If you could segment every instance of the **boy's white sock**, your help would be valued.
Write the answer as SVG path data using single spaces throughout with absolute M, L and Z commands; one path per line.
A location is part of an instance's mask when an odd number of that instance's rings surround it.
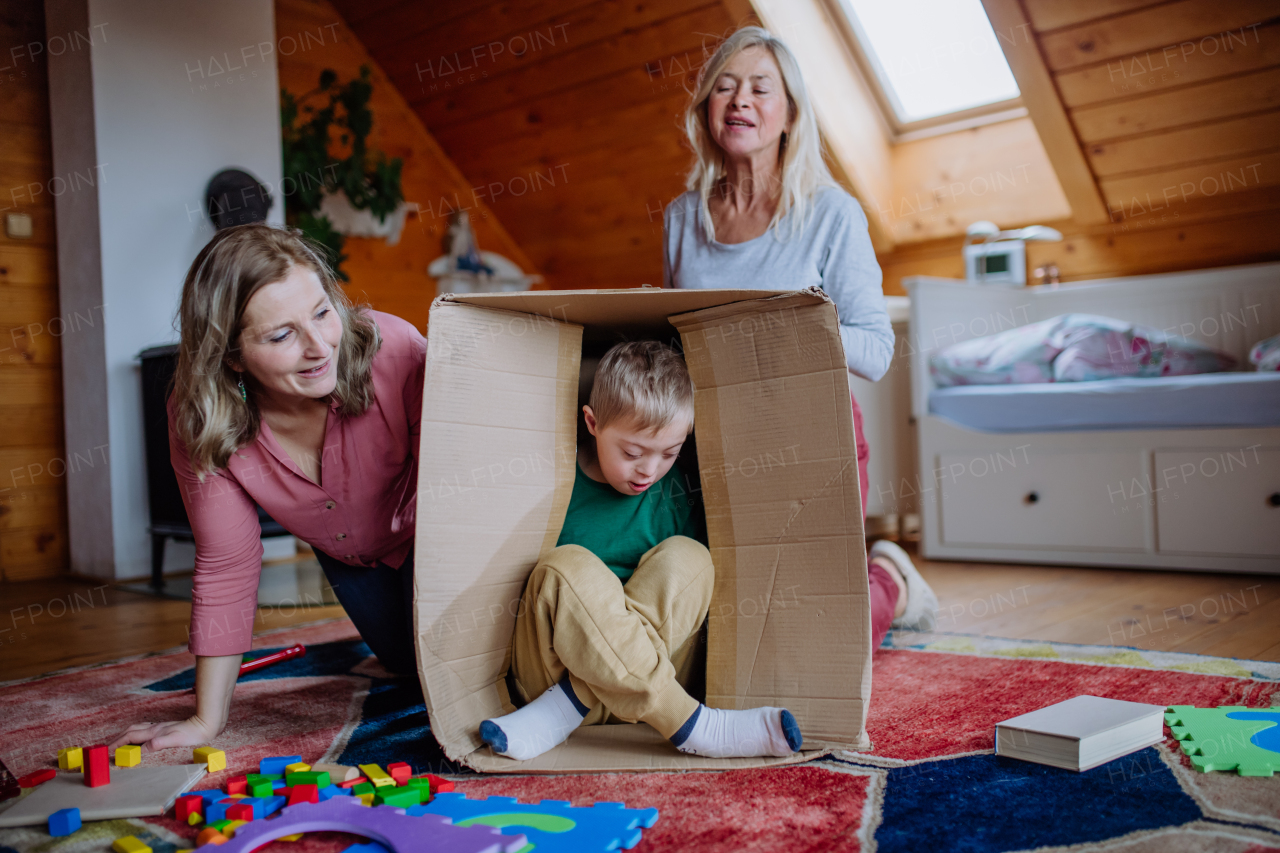
M 518 760 L 529 760 L 562 743 L 582 722 L 588 710 L 573 693 L 566 674 L 564 678 L 530 703 L 510 714 L 481 722 L 480 736 L 496 753 Z
M 785 709 L 770 707 L 741 710 L 716 709 L 701 705 L 671 740 L 682 752 L 711 757 L 739 757 L 788 756 L 799 750 L 802 742 L 801 733 L 793 715 Z

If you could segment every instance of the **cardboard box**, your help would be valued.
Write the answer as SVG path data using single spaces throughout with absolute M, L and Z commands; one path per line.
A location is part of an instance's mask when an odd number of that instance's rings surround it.
M 423 409 L 416 536 L 415 621 L 419 670 L 434 734 L 450 759 L 487 772 L 553 773 L 741 768 L 796 762 L 836 749 L 869 749 L 865 726 L 871 682 L 871 646 L 867 570 L 846 363 L 833 304 L 822 291 L 640 289 L 442 295 L 431 306 Z M 695 438 L 716 581 L 708 622 L 707 705 L 724 708 L 785 707 L 794 712 L 805 738 L 805 751 L 788 758 L 713 759 L 681 754 L 646 724 L 581 727 L 560 747 L 525 763 L 493 755 L 477 736 L 480 721 L 513 711 L 505 680 L 518 605 L 530 570 L 557 542 L 574 482 L 579 375 L 584 339 L 599 348 L 622 339 L 679 337 L 695 388 Z

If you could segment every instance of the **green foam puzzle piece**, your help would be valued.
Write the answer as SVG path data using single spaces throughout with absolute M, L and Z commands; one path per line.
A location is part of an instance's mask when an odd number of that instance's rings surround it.
M 1177 705 L 1166 708 L 1165 721 L 1194 768 L 1202 772 L 1236 770 L 1240 776 L 1272 776 L 1280 766 L 1280 753 L 1259 745 L 1259 740 L 1275 743 L 1274 733 L 1260 738 L 1259 734 L 1280 724 L 1280 713 L 1271 713 L 1271 709 L 1258 709 L 1235 706 L 1204 708 Z

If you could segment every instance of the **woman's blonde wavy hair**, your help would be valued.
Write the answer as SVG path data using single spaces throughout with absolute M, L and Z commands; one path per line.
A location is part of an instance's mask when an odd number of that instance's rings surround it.
M 174 383 L 175 429 L 187 448 L 191 464 L 202 482 L 207 473 L 225 468 L 232 452 L 257 438 L 261 417 L 252 392 L 244 402 L 237 384 L 241 377 L 229 364 L 230 357 L 239 350 L 245 310 L 250 299 L 261 287 L 284 280 L 295 265 L 313 271 L 342 322 L 336 387 L 329 399 L 340 402 L 339 412 L 347 417 L 362 414 L 373 403 L 372 361 L 382 342 L 374 320 L 347 298 L 326 261 L 322 249 L 306 239 L 298 229 L 255 223 L 220 230 L 195 258 L 185 278 L 178 318 L 180 341 Z
M 761 27 L 749 26 L 738 30 L 725 40 L 703 66 L 684 118 L 685 131 L 694 153 L 694 161 L 686 180 L 686 189 L 699 191 L 700 199 L 700 217 L 709 241 L 716 238 L 708 201 L 721 178 L 726 174 L 723 151 L 711 136 L 708 113 L 710 92 L 727 64 L 744 50 L 759 47 L 769 51 L 780 69 L 788 100 L 788 130 L 783 133 L 778 147 L 782 189 L 780 201 L 770 224 L 779 240 L 784 240 L 780 221 L 793 210 L 791 235 L 799 234 L 812 210 L 813 196 L 820 187 L 838 186 L 823 160 L 821 142 L 814 111 L 798 65 L 793 54 L 781 39 Z

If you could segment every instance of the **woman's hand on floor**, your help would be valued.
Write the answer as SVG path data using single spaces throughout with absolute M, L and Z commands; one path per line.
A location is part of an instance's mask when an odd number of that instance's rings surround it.
M 211 726 L 196 715 L 186 720 L 157 723 L 140 723 L 132 726 L 110 743 L 109 749 L 113 751 L 119 746 L 129 744 L 141 744 L 146 752 L 165 748 L 184 746 L 196 746 L 208 743 L 221 732 L 222 726 Z

